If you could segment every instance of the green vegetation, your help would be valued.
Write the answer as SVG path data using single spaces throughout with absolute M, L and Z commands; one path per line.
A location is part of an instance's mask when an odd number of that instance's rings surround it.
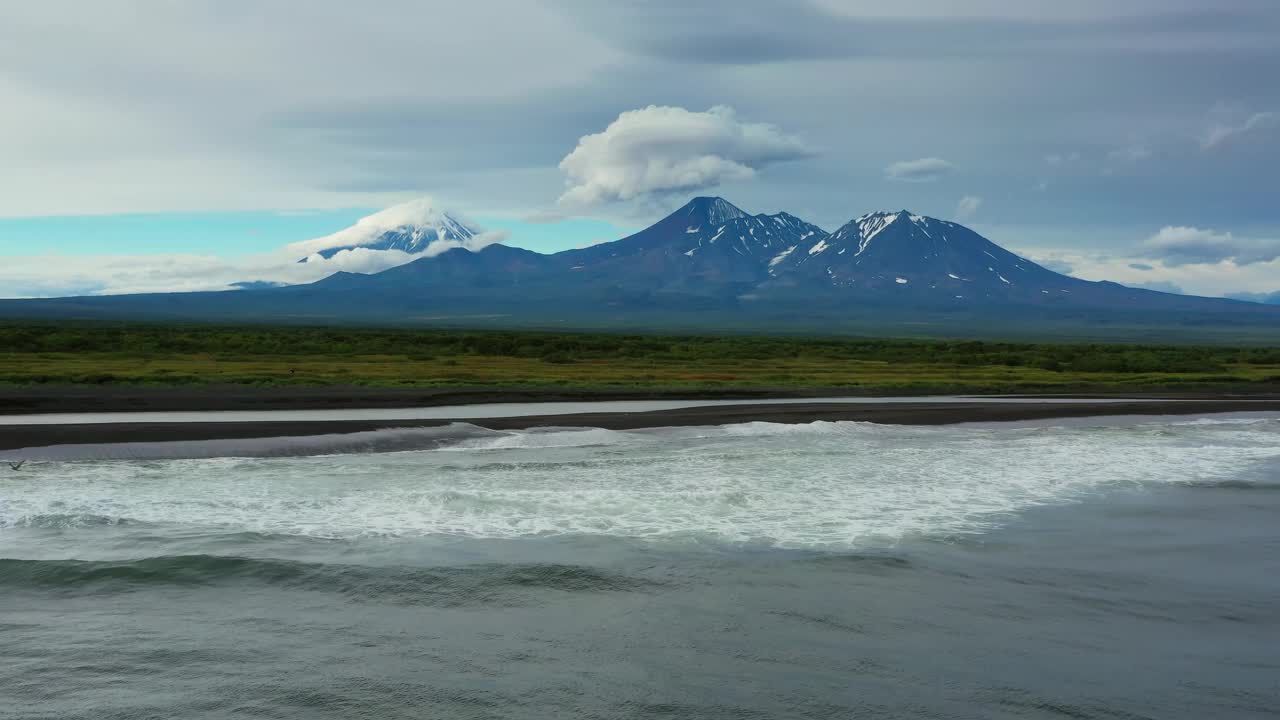
M 1280 384 L 1280 347 L 1169 346 L 754 336 L 676 336 L 530 332 L 368 329 L 242 326 L 0 323 L 0 383 L 15 385 L 50 384 L 129 384 L 366 385 L 396 387 L 473 387 L 494 386 L 608 388 L 833 388 L 875 390 L 970 391 L 1167 389 L 1209 387 L 1247 390 Z

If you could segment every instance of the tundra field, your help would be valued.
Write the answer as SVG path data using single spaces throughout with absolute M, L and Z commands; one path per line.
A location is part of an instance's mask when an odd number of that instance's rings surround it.
M 688 390 L 705 389 L 837 389 L 849 392 L 1047 392 L 1211 390 L 1237 392 L 1274 391 L 1280 384 L 1280 347 L 1249 347 L 869 339 L 853 338 L 635 335 L 531 332 L 147 325 L 0 324 L 0 384 L 11 386 L 54 385 L 138 385 L 351 386 L 425 388 L 542 388 Z

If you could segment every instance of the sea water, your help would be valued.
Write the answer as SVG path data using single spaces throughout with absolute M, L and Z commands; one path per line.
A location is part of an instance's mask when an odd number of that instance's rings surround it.
M 27 718 L 565 718 L 1059 718 L 1273 717 L 1280 713 L 1280 417 L 1258 415 L 910 428 L 857 423 L 750 424 L 618 432 L 584 427 L 501 432 L 468 425 L 323 437 L 85 448 L 74 459 L 36 460 L 0 478 L 0 717 Z

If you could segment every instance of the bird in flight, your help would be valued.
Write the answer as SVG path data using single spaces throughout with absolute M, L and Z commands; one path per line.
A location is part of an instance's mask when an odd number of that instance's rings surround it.
M 26 461 L 25 460 L 21 460 L 16 462 L 8 462 L 8 464 L 12 470 L 16 471 L 20 469 L 24 465 Z

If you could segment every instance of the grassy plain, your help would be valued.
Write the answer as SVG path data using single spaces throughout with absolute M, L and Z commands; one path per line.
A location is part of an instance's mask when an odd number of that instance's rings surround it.
M 293 327 L 40 323 L 0 324 L 0 385 L 189 385 L 439 387 L 537 387 L 590 389 L 827 388 L 855 391 L 981 391 L 986 392 L 1217 389 L 1243 392 L 1280 387 L 1280 347 L 1036 343 L 759 336 L 681 336 L 485 331 L 352 329 Z

